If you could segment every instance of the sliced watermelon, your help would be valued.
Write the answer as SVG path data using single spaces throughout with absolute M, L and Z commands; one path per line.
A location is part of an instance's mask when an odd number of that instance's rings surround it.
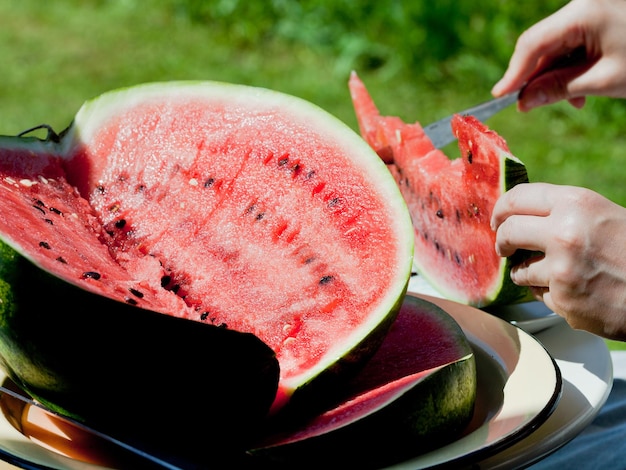
M 81 387 L 102 381 L 100 366 L 117 342 L 115 329 L 126 330 L 124 318 L 107 312 L 118 310 L 130 318 L 139 308 L 210 325 L 218 331 L 238 332 L 260 338 L 276 356 L 280 369 L 277 388 L 272 393 L 273 410 L 281 409 L 299 391 L 332 382 L 339 370 L 349 369 L 373 353 L 397 314 L 412 268 L 413 233 L 408 209 L 392 177 L 370 147 L 346 125 L 306 101 L 268 90 L 210 82 L 173 82 L 149 84 L 107 93 L 83 106 L 68 129 L 44 141 L 35 138 L 9 137 L 0 138 L 0 238 L 7 244 L 6 260 L 21 259 L 18 277 L 10 261 L 5 261 L 3 301 L 11 301 L 12 310 L 0 319 L 0 335 L 7 346 L 0 351 L 4 365 L 13 379 L 41 399 L 63 412 L 85 415 L 108 401 L 95 387 Z M 229 363 L 237 342 L 220 354 L 218 346 L 207 347 L 206 355 L 190 358 L 208 388 L 224 387 L 225 396 L 232 387 L 214 364 Z M 135 338 L 139 348 L 152 327 L 148 315 L 142 335 Z M 89 340 L 101 329 L 112 335 L 106 342 Z M 126 370 L 122 353 L 107 370 Z M 241 340 L 241 357 L 259 353 Z M 63 396 L 75 396 L 78 389 L 83 399 L 80 408 Z M 87 356 L 97 358 L 95 370 L 84 370 Z M 250 386 L 237 394 L 257 395 L 259 391 Z M 54 346 L 60 337 L 66 343 L 59 354 Z
M 260 460 L 283 464 L 287 468 L 381 468 L 423 452 L 432 450 L 459 437 L 472 418 L 477 390 L 475 357 L 470 343 L 457 322 L 441 308 L 426 300 L 409 294 L 405 298 L 397 319 L 379 350 L 345 389 L 337 405 L 309 421 L 278 426 L 266 435 L 249 453 Z
M 462 158 L 450 159 L 441 150 L 436 149 L 418 122 L 407 124 L 397 117 L 381 116 L 371 97 L 360 79 L 354 72 L 348 82 L 362 136 L 387 164 L 408 204 L 415 231 L 415 267 L 426 280 L 445 297 L 462 303 L 480 307 L 526 301 L 532 298 L 528 289 L 514 284 L 510 278 L 510 268 L 529 254 L 521 251 L 512 257 L 500 258 L 495 251 L 495 232 L 489 227 L 492 209 L 499 196 L 516 184 L 528 181 L 527 172 L 523 163 L 511 153 L 504 139 L 472 116 L 455 115 L 451 123 L 453 131 L 458 140 Z

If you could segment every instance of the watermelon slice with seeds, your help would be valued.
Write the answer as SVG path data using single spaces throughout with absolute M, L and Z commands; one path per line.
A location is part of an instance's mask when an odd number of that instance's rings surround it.
M 132 438 L 153 428 L 169 446 L 188 420 L 203 419 L 211 430 L 197 437 L 214 450 L 236 441 L 261 418 L 299 400 L 321 399 L 378 347 L 397 314 L 411 273 L 413 246 L 412 223 L 405 202 L 384 164 L 358 134 L 324 111 L 300 99 L 265 89 L 212 82 L 174 82 L 147 84 L 107 93 L 83 105 L 66 131 L 43 138 L 0 137 L 0 295 L 0 362 L 14 381 L 56 411 L 120 431 L 120 422 Z M 150 424 L 153 411 L 164 407 L 173 402 L 201 404 L 202 413 L 186 417 L 175 405 L 162 426 Z M 145 425 L 127 426 L 126 414 L 145 418 Z
M 419 122 L 405 123 L 398 117 L 381 115 L 362 81 L 354 72 L 349 79 L 349 87 L 362 136 L 387 164 L 408 204 L 415 230 L 415 268 L 443 296 L 462 303 L 479 307 L 520 302 L 532 299 L 529 289 L 515 285 L 510 278 L 510 268 L 531 254 L 523 250 L 508 258 L 500 258 L 495 251 L 495 233 L 490 226 L 492 208 L 500 195 L 517 184 L 529 181 L 524 163 L 511 153 L 504 139 L 472 116 L 455 115 L 451 123 L 453 131 L 458 140 L 461 158 L 449 159 L 442 150 L 434 147 Z

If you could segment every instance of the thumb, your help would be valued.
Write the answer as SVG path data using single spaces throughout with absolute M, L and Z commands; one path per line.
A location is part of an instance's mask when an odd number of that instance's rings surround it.
M 539 106 L 550 104 L 563 100 L 568 100 L 575 105 L 580 105 L 584 104 L 584 96 L 590 93 L 584 84 L 586 80 L 576 82 L 576 80 L 584 76 L 586 68 L 581 66 L 550 70 L 543 73 L 531 80 L 521 91 L 518 108 L 523 111 L 528 111 Z

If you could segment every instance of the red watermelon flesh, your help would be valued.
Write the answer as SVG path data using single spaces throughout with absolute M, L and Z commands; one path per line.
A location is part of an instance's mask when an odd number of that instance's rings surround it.
M 281 407 L 294 391 L 355 351 L 367 353 L 366 343 L 377 329 L 386 328 L 397 312 L 410 272 L 412 256 L 411 226 L 406 207 L 392 179 L 367 145 L 351 129 L 307 102 L 266 90 L 224 84 L 175 82 L 140 86 L 107 94 L 83 106 L 58 143 L 27 138 L 2 138 L 0 158 L 0 233 L 4 241 L 45 270 L 94 293 L 159 312 L 255 334 L 275 351 L 282 371 L 275 407 Z
M 158 311 L 181 312 L 187 310 L 183 299 L 172 295 L 157 286 L 162 270 L 157 259 L 152 257 L 142 257 L 144 279 L 137 279 L 111 256 L 108 246 L 102 242 L 102 228 L 97 214 L 68 181 L 61 161 L 51 148 L 46 148 L 45 144 L 31 141 L 24 146 L 22 142 L 5 139 L 5 145 L 0 150 L 0 192 L 2 196 L 2 209 L 0 219 L 3 229 L 3 240 L 20 248 L 22 253 L 47 271 L 56 273 L 79 286 L 105 296 L 132 304 L 141 303 L 142 307 Z
M 382 116 L 361 80 L 353 72 L 349 85 L 362 136 L 388 165 L 409 207 L 415 231 L 415 267 L 444 296 L 460 302 L 481 307 L 492 304 L 517 302 L 530 299 L 529 290 L 512 283 L 509 274 L 511 266 L 524 254 L 520 253 L 514 258 L 500 258 L 495 251 L 495 233 L 490 226 L 491 211 L 499 196 L 515 184 L 528 181 L 524 165 L 510 151 L 504 139 L 472 116 L 455 115 L 450 123 L 459 143 L 461 158 L 449 159 L 443 151 L 434 147 L 419 122 L 408 124 L 396 117 Z

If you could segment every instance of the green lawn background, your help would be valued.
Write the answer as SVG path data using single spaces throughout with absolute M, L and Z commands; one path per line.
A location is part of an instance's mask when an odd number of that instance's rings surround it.
M 186 79 L 218 80 L 271 88 L 310 100 L 357 129 L 347 86 L 350 71 L 357 70 L 383 113 L 425 123 L 489 98 L 489 90 L 505 69 L 516 39 L 525 28 L 563 5 L 564 1 L 508 2 L 504 0 L 443 0 L 436 2 L 321 0 L 251 2 L 232 0 L 203 1 L 197 0 L 58 0 L 53 2 L 0 0 L 0 61 L 0 134 L 13 135 L 38 124 L 47 123 L 59 132 L 67 126 L 82 103 L 106 91 L 145 82 Z M 507 140 L 513 153 L 526 163 L 531 180 L 587 186 L 622 204 L 626 204 L 626 104 L 621 100 L 591 98 L 583 110 L 577 110 L 564 103 L 523 114 L 510 107 L 487 123 Z M 457 149 L 450 147 L 445 150 L 454 157 Z

